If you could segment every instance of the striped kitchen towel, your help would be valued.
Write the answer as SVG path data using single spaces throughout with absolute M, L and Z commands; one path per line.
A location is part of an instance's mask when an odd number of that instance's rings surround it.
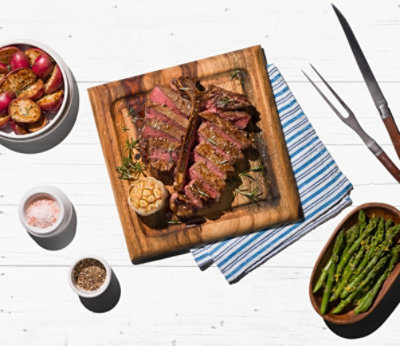
M 192 250 L 196 262 L 201 269 L 205 269 L 213 263 L 217 265 L 229 283 L 236 282 L 248 273 L 321 224 L 351 204 L 349 195 L 352 185 L 339 169 L 332 157 L 318 137 L 308 119 L 303 112 L 277 68 L 273 65 L 268 65 L 267 67 L 291 162 L 299 192 L 304 215 L 304 219 L 299 222 L 275 228 L 268 228 L 258 232 L 226 240 L 221 242 L 203 246 Z

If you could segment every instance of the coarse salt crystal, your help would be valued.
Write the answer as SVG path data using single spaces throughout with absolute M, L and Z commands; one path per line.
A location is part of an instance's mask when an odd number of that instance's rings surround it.
M 60 213 L 60 209 L 58 204 L 55 200 L 48 198 L 37 198 L 28 205 L 26 212 L 27 221 L 30 226 L 43 229 L 48 228 L 54 224 L 57 220 Z

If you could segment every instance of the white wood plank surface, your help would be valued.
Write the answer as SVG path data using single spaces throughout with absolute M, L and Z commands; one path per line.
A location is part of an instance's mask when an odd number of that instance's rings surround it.
M 400 207 L 400 187 L 352 132 L 339 121 L 300 73 L 312 61 L 350 105 L 365 128 L 397 163 L 390 140 L 372 102 L 329 1 L 262 0 L 220 1 L 204 0 L 200 2 L 151 0 L 129 1 L 36 1 L 20 0 L 3 4 L 0 14 L 0 41 L 16 38 L 35 39 L 49 45 L 62 55 L 79 83 L 81 104 L 76 126 L 62 144 L 42 154 L 22 155 L 0 147 L 0 345 L 310 345 L 400 345 L 400 310 L 395 310 L 384 324 L 373 334 L 358 340 L 343 339 L 332 332 L 313 310 L 308 298 L 308 282 L 314 262 L 336 224 L 353 207 L 369 201 L 381 201 Z M 203 272 L 198 270 L 190 253 L 137 266 L 130 264 L 86 91 L 91 86 L 253 45 L 262 44 L 269 60 L 278 66 L 317 132 L 344 172 L 354 184 L 353 206 L 309 234 L 236 284 L 229 286 L 215 267 Z M 342 1 L 334 1 L 351 23 L 396 118 L 400 123 L 400 45 L 400 1 Z M 77 236 L 67 248 L 52 252 L 40 248 L 20 226 L 17 216 L 18 200 L 27 189 L 38 184 L 56 185 L 66 192 L 76 207 L 78 219 Z M 66 277 L 72 259 L 87 253 L 96 253 L 107 259 L 115 271 L 122 289 L 121 299 L 113 310 L 104 314 L 95 314 L 87 310 L 69 288 Z

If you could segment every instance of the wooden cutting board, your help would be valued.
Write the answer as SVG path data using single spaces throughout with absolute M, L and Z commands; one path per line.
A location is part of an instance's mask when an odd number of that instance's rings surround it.
M 88 89 L 89 96 L 121 221 L 132 262 L 136 263 L 182 251 L 195 246 L 256 231 L 272 225 L 285 223 L 299 219 L 301 212 L 299 198 L 270 83 L 266 68 L 266 61 L 263 50 L 259 45 L 233 52 L 102 85 Z M 264 173 L 251 173 L 252 177 L 237 177 L 230 184 L 220 203 L 205 213 L 203 223 L 199 224 L 173 224 L 160 226 L 138 216 L 128 205 L 129 181 L 119 179 L 116 169 L 121 163 L 121 159 L 124 154 L 124 144 L 127 139 L 136 139 L 138 135 L 135 125 L 132 121 L 132 112 L 140 111 L 146 102 L 150 91 L 157 85 L 167 85 L 169 81 L 183 75 L 200 80 L 203 85 L 214 84 L 230 90 L 246 94 L 259 113 L 255 137 L 258 151 L 246 160 L 247 169 L 262 162 L 265 168 Z M 257 190 L 257 203 L 253 203 L 249 198 L 240 193 L 236 189 L 247 192 Z

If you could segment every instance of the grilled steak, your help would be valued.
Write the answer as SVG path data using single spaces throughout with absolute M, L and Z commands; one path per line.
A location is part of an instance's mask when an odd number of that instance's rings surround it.
M 175 191 L 171 196 L 169 204 L 172 211 L 180 218 L 187 219 L 193 216 L 198 210 L 209 206 L 218 201 L 226 186 L 226 181 L 235 171 L 235 164 L 244 157 L 243 151 L 252 146 L 248 132 L 245 131 L 251 119 L 251 115 L 245 111 L 252 106 L 246 96 L 228 91 L 214 85 L 210 85 L 207 90 L 190 78 L 182 77 L 171 80 L 169 87 L 163 86 L 156 86 L 150 94 L 151 104 L 145 107 L 145 115 L 141 132 L 141 151 L 144 158 L 151 168 L 156 171 L 161 179 L 166 173 L 173 174 Z

